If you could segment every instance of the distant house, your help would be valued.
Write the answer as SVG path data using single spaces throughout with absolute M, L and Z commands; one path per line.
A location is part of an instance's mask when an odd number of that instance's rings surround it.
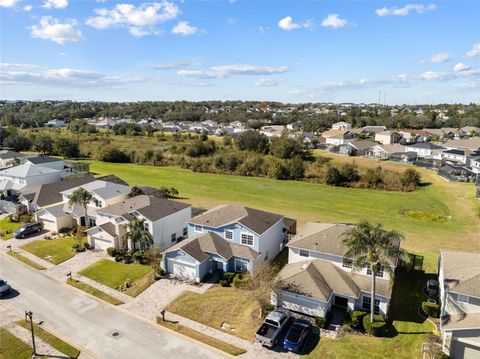
M 389 159 L 392 154 L 399 153 L 405 153 L 405 148 L 407 147 L 399 144 L 388 144 L 386 145 L 376 145 L 370 148 L 365 151 L 365 156 L 370 157 L 376 159 L 380 159 L 382 160 Z
M 480 128 L 472 126 L 465 126 L 459 129 L 465 136 L 480 136 Z
M 464 252 L 441 251 L 438 269 L 441 307 L 440 316 L 440 329 L 442 337 L 442 350 L 452 359 L 475 358 L 480 356 L 480 253 Z
M 401 137 L 400 142 L 404 144 L 411 144 L 416 142 L 416 138 L 417 138 L 416 134 L 412 131 L 408 130 L 400 130 L 402 131 L 398 131 L 398 133 Z
M 261 264 L 272 261 L 285 245 L 287 238 L 287 232 L 284 228 L 284 217 L 281 215 L 247 207 L 235 205 L 221 205 L 191 219 L 188 223 L 188 234 L 189 238 L 173 246 L 166 251 L 163 265 L 166 270 L 174 275 L 200 281 L 208 274 L 217 270 L 242 272 L 246 271 L 251 272 Z
M 454 149 L 465 150 L 476 151 L 480 150 L 480 138 L 474 138 L 476 137 L 472 138 L 456 140 L 449 140 L 442 144 L 442 146 L 448 149 Z
M 392 132 L 388 130 L 387 131 L 379 132 L 375 133 L 375 141 L 380 143 L 384 145 L 388 145 L 393 143 L 392 138 Z
M 271 125 L 267 126 L 262 126 L 259 131 L 261 133 L 268 137 L 279 137 L 287 131 L 287 130 L 285 126 L 275 125 Z
M 24 164 L 8 168 L 4 170 L 0 171 L 0 191 L 8 194 L 11 192 L 19 193 L 22 188 L 36 186 L 49 183 L 57 182 L 62 179 L 62 171 L 30 163 L 24 163 Z
M 479 173 L 480 175 L 480 156 L 476 157 L 472 157 L 470 161 L 470 165 L 472 169 L 472 172 L 478 175 Z M 479 176 L 476 177 L 479 178 Z M 479 182 L 480 184 L 480 181 Z
M 442 151 L 441 158 L 445 160 L 463 164 L 467 166 L 470 166 L 471 159 L 480 156 L 480 151 L 475 151 L 455 149 L 452 149 L 448 150 Z
M 191 205 L 174 201 L 164 199 L 153 196 L 141 195 L 125 199 L 117 203 L 97 210 L 96 223 L 96 227 L 87 230 L 89 242 L 92 247 L 105 250 L 109 247 L 113 247 L 117 249 L 121 246 L 122 237 L 128 230 L 128 225 L 134 217 L 144 221 L 144 230 L 152 235 L 153 240 L 153 244 L 163 251 L 180 241 L 187 236 L 187 230 L 186 223 L 191 217 Z M 128 242 L 128 248 L 133 249 L 134 245 Z
M 295 236 L 288 244 L 289 252 L 288 264 L 281 270 L 278 276 L 280 287 L 273 299 L 273 304 L 305 315 L 324 317 L 334 309 L 342 311 L 369 310 L 371 301 L 371 277 L 368 267 L 358 271 L 352 271 L 354 258 L 344 257 L 347 250 L 343 242 L 343 234 L 350 229 L 352 225 L 321 223 L 307 223 L 302 231 Z M 388 273 L 383 267 L 378 274 L 376 284 L 375 311 L 384 317 L 388 312 L 392 290 Z M 393 259 L 391 265 L 393 271 L 397 264 Z
M 327 145 L 339 146 L 347 143 L 352 142 L 356 139 L 354 137 L 350 132 L 343 130 L 335 130 L 331 129 L 333 130 L 328 130 L 323 132 L 321 135 L 322 138 L 324 138 Z
M 332 124 L 331 128 L 334 130 L 348 131 L 349 130 L 352 128 L 352 125 L 349 123 L 342 121 L 340 122 L 339 122 Z
M 0 150 L 0 169 L 1 169 L 13 166 L 15 163 L 17 159 L 18 161 L 17 165 L 18 164 L 22 163 L 24 155 L 18 153 L 18 152 L 7 150 Z
M 66 126 L 65 121 L 57 119 L 51 119 L 53 120 L 49 120 L 46 124 L 45 122 L 45 127 L 58 128 L 62 128 Z
M 363 126 L 361 130 L 361 134 L 370 136 L 374 135 L 373 136 L 377 133 L 386 131 L 387 130 L 386 126 Z
M 64 168 L 64 161 L 63 159 L 42 155 L 28 155 L 26 156 L 25 157 L 25 162 L 57 170 L 63 170 Z
M 425 142 L 421 142 L 407 146 L 405 146 L 405 152 L 413 152 L 417 153 L 417 156 L 423 158 L 427 158 L 440 159 L 442 152 L 446 150 L 444 147 L 436 145 L 432 143 Z
M 339 153 L 351 156 L 363 156 L 367 150 L 377 145 L 375 142 L 364 140 L 357 140 L 348 143 L 339 147 Z

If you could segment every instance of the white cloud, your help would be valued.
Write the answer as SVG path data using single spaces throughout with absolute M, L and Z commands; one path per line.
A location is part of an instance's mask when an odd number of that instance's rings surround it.
M 25 5 L 24 7 L 23 5 L 23 10 L 27 12 L 30 12 L 33 8 L 33 6 L 31 5 Z
M 392 7 L 388 8 L 386 7 L 380 8 L 375 11 L 377 15 L 382 17 L 387 16 L 407 16 L 410 12 L 415 11 L 420 14 L 421 14 L 427 11 L 431 11 L 436 9 L 436 4 L 430 4 L 426 6 L 422 4 L 408 4 L 403 7 Z
M 474 43 L 472 50 L 468 51 L 466 54 L 467 57 L 472 58 L 480 55 L 480 42 L 479 42 L 475 44 Z
M 180 14 L 180 10 L 176 4 L 166 1 L 161 2 L 143 3 L 138 6 L 130 4 L 117 4 L 111 10 L 104 8 L 94 10 L 96 16 L 91 17 L 86 20 L 86 24 L 97 29 L 105 29 L 117 26 L 129 28 L 130 33 L 134 36 L 142 36 L 161 33 L 154 26 L 174 19 Z
M 296 29 L 304 28 L 311 29 L 313 26 L 313 22 L 310 20 L 305 21 L 301 23 L 296 23 L 294 22 L 292 17 L 290 16 L 286 16 L 278 22 L 278 26 L 282 29 L 286 31 L 290 31 Z
M 33 64 L 17 63 L 0 63 L 0 68 L 4 69 L 15 70 L 22 70 L 32 68 L 34 68 L 38 66 Z
M 198 28 L 194 26 L 190 25 L 188 21 L 179 21 L 173 28 L 171 32 L 174 34 L 176 34 L 180 35 L 187 36 L 195 34 L 198 30 Z
M 229 17 L 226 19 L 227 23 L 227 24 L 232 25 L 234 25 L 238 23 L 238 20 L 237 19 L 232 17 Z
M 451 73 L 445 72 L 429 71 L 427 71 L 419 75 L 420 79 L 427 80 L 445 80 L 453 78 L 453 76 Z
M 169 63 L 165 63 L 154 65 L 153 68 L 157 70 L 168 70 L 181 68 L 190 66 L 195 64 L 198 62 L 195 60 L 181 60 L 183 61 L 178 61 Z
M 340 14 L 329 14 L 321 23 L 323 27 L 338 28 L 340 28 L 345 26 L 349 24 L 348 20 L 340 18 Z
M 255 83 L 256 86 L 276 86 L 280 85 L 283 81 L 284 80 L 280 79 L 261 77 L 263 78 L 258 79 Z
M 14 7 L 19 0 L 0 0 L 0 7 L 9 8 Z
M 179 75 L 185 77 L 206 79 L 225 78 L 231 75 L 269 75 L 274 74 L 283 73 L 288 71 L 288 67 L 284 66 L 262 66 L 242 64 L 233 64 L 231 65 L 214 66 L 207 68 L 209 69 L 205 71 L 197 70 L 181 70 L 176 73 Z
M 471 91 L 475 90 L 475 91 L 480 89 L 480 82 L 467 82 L 469 83 L 464 83 L 456 85 L 455 88 L 456 88 L 467 91 Z
M 467 71 L 471 69 L 471 67 L 465 64 L 460 62 L 461 63 L 457 63 L 453 68 L 453 71 L 456 72 L 460 72 Z
M 260 26 L 259 25 L 258 30 L 263 34 L 269 31 L 270 29 L 271 28 Z
M 42 6 L 44 8 L 50 9 L 52 8 L 59 9 L 63 9 L 67 7 L 68 5 L 68 0 L 46 0 Z
M 63 23 L 58 20 L 48 16 L 44 16 L 46 17 L 41 17 L 40 21 L 38 25 L 34 25 L 30 27 L 32 37 L 46 40 L 50 40 L 55 42 L 59 44 L 64 44 L 68 42 L 77 42 L 83 40 L 83 36 L 80 30 L 76 29 L 75 27 L 77 23 L 73 20 Z
M 425 60 L 422 60 L 421 63 L 433 63 L 437 64 L 444 63 L 450 60 L 451 58 L 449 54 L 447 53 L 440 53 L 432 55 L 429 59 Z

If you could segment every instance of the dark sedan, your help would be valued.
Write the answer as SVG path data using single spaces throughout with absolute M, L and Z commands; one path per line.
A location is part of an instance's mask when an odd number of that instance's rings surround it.
M 283 347 L 288 350 L 297 353 L 301 353 L 304 344 L 308 336 L 311 331 L 312 327 L 310 323 L 306 320 L 300 319 L 294 322 L 288 331 L 285 337 Z
M 24 225 L 14 232 L 14 237 L 18 239 L 23 238 L 30 235 L 41 231 L 43 228 L 42 224 L 37 222 L 31 222 L 33 223 L 28 223 Z
M 0 298 L 4 297 L 10 293 L 12 289 L 10 285 L 5 281 L 0 279 Z

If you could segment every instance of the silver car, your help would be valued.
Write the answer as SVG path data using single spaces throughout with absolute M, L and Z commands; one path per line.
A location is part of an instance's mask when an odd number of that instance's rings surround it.
M 0 279 L 0 297 L 4 297 L 10 293 L 12 289 L 10 285 L 5 281 Z

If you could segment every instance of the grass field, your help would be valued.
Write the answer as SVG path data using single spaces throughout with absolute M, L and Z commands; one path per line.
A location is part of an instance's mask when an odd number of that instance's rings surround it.
M 30 359 L 32 352 L 32 348 L 5 329 L 0 327 L 0 359 L 13 359 L 11 358 L 20 359 Z
M 44 270 L 47 269 L 43 266 L 33 261 L 17 252 L 12 251 L 8 251 L 7 254 L 28 265 L 36 269 L 40 270 Z
M 80 351 L 71 345 L 65 342 L 56 336 L 34 323 L 34 328 L 35 336 L 37 336 L 47 343 L 55 349 L 71 358 L 77 358 L 80 353 Z M 30 323 L 24 320 L 20 320 L 15 323 L 21 326 L 30 331 Z
M 236 356 L 245 353 L 246 351 L 240 348 L 226 342 L 217 339 L 197 331 L 190 328 L 177 323 L 167 322 L 163 322 L 161 319 L 157 318 L 157 323 L 160 325 L 175 331 L 189 337 L 197 340 L 205 344 L 232 355 Z
M 0 221 L 0 238 L 4 240 L 7 240 L 13 238 L 13 232 L 15 231 L 26 223 L 24 222 L 10 222 L 7 216 L 1 220 Z M 10 233 L 5 233 L 5 232 L 9 232 Z
M 137 296 L 139 294 L 154 282 L 152 271 L 150 266 L 133 263 L 131 264 L 118 263 L 106 259 L 102 259 L 82 270 L 79 274 L 103 284 L 114 289 L 118 289 L 128 280 L 133 284 L 124 292 L 133 297 Z
M 72 279 L 67 279 L 66 283 L 81 290 L 94 296 L 111 304 L 115 305 L 119 305 L 125 303 L 120 300 L 111 296 L 106 293 L 103 292 L 98 289 L 91 286 L 78 280 Z
M 439 248 L 480 251 L 480 221 L 479 212 L 480 202 L 475 197 L 475 188 L 473 184 L 447 182 L 432 172 L 421 168 L 417 168 L 426 184 L 415 191 L 410 193 L 334 187 L 299 181 L 279 181 L 271 179 L 202 173 L 197 173 L 174 167 L 159 167 L 89 161 L 93 172 L 100 174 L 115 174 L 132 185 L 144 185 L 156 187 L 164 185 L 177 187 L 184 201 L 199 206 L 209 208 L 222 203 L 237 203 L 277 212 L 296 219 L 300 227 L 307 221 L 342 222 L 352 223 L 365 219 L 382 223 L 385 227 L 399 230 L 406 235 L 404 247 L 408 250 L 427 256 L 426 260 L 434 265 Z M 392 170 L 403 171 L 407 165 L 359 158 L 354 160 L 359 166 L 374 167 L 379 165 Z M 353 161 L 350 157 L 327 154 L 337 162 Z
M 31 253 L 40 258 L 50 262 L 56 265 L 63 262 L 68 259 L 74 256 L 74 253 L 72 249 L 72 245 L 77 242 L 76 238 L 70 237 L 61 238 L 50 240 L 39 240 L 33 241 L 21 247 L 23 249 Z

